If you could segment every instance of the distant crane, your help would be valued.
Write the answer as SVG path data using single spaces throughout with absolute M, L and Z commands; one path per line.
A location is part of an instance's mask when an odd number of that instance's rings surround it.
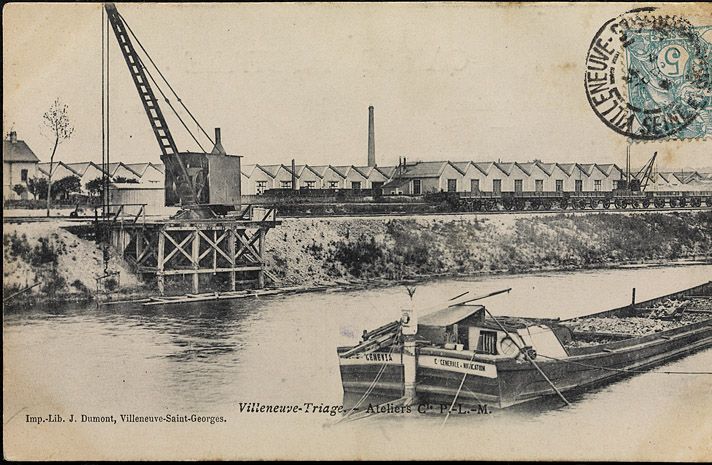
M 649 182 L 654 182 L 653 178 L 655 162 L 657 155 L 656 151 L 652 156 L 636 174 L 632 174 L 630 160 L 630 147 L 628 147 L 626 158 L 626 179 L 618 182 L 617 190 L 627 190 L 633 192 L 645 192 Z

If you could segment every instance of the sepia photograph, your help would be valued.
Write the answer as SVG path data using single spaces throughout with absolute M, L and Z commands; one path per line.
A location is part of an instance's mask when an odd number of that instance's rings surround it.
M 3 3 L 3 458 L 8 461 L 315 460 L 662 461 L 709 462 L 712 456 L 712 3 L 503 3 L 435 2 L 193 3 Z

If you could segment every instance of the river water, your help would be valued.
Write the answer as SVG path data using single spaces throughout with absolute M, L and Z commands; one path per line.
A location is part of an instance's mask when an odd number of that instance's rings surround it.
M 356 343 L 362 331 L 397 319 L 409 300 L 403 286 L 350 292 L 329 292 L 171 306 L 127 305 L 24 309 L 4 315 L 4 444 L 40 445 L 38 457 L 50 451 L 63 458 L 122 457 L 126 458 L 177 457 L 211 458 L 258 457 L 405 458 L 417 455 L 422 458 L 637 459 L 696 459 L 712 457 L 712 375 L 669 375 L 653 372 L 631 377 L 576 397 L 571 407 L 562 407 L 556 399 L 533 407 L 484 415 L 452 415 L 442 428 L 444 416 L 418 413 L 375 416 L 358 422 L 335 424 L 339 417 L 317 412 L 306 414 L 252 414 L 240 409 L 240 403 L 340 405 L 343 401 L 335 347 Z M 628 304 L 634 286 L 639 301 L 712 280 L 712 264 L 442 280 L 419 284 L 415 296 L 416 308 L 429 309 L 465 291 L 479 294 L 510 287 L 513 292 L 483 301 L 493 314 L 568 318 Z M 223 416 L 223 423 L 125 423 L 118 415 L 192 415 Z M 665 365 L 667 371 L 708 371 L 712 365 L 712 349 Z M 27 416 L 114 416 L 118 423 L 30 423 Z

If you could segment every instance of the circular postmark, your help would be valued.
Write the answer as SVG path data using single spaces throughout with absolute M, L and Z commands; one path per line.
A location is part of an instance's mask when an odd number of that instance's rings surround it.
M 585 88 L 587 98 L 596 115 L 611 129 L 632 139 L 645 140 L 703 137 L 711 131 L 709 117 L 712 112 L 712 45 L 702 38 L 701 32 L 710 28 L 697 28 L 679 16 L 652 15 L 654 9 L 638 9 L 623 14 L 609 21 L 600 28 L 592 40 L 586 57 Z

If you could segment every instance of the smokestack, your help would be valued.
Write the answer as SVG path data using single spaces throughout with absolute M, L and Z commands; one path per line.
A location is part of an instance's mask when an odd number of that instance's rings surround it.
M 17 142 L 17 136 L 16 131 L 11 131 L 9 134 L 9 140 L 12 144 L 16 144 Z
M 372 167 L 376 166 L 375 145 L 374 120 L 374 106 L 369 106 L 369 115 L 368 138 L 368 166 Z
M 297 190 L 297 185 L 296 166 L 295 159 L 292 159 L 291 164 L 291 170 L 292 174 L 291 178 L 292 190 Z
M 213 154 L 226 154 L 226 152 L 221 143 L 221 132 L 220 128 L 215 128 L 215 144 L 211 152 Z

